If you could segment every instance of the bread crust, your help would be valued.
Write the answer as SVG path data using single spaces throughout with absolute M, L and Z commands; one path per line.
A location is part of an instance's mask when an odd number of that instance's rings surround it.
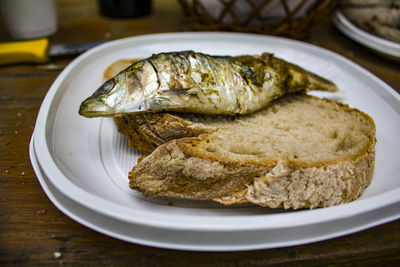
M 140 151 L 145 154 L 149 154 L 160 145 L 172 140 L 181 138 L 197 136 L 201 134 L 213 132 L 217 129 L 213 126 L 201 125 L 202 126 L 197 125 L 183 115 L 168 113 L 135 113 L 133 114 L 126 115 L 119 117 L 114 117 L 114 121 L 117 127 L 117 130 L 127 138 L 129 146 Z M 200 117 L 209 117 L 206 115 L 197 115 Z M 215 119 L 224 116 L 215 116 Z
M 130 187 L 141 192 L 147 197 L 166 196 L 204 200 L 213 200 L 225 205 L 239 204 L 248 202 L 267 207 L 291 209 L 326 207 L 348 202 L 355 200 L 361 195 L 371 182 L 374 168 L 375 156 L 374 141 L 370 142 L 367 151 L 350 160 L 346 160 L 321 164 L 319 166 L 307 167 L 275 159 L 266 160 L 257 164 L 253 162 L 240 162 L 220 160 L 211 157 L 203 150 L 191 145 L 202 141 L 204 136 L 193 138 L 185 138 L 171 141 L 159 147 L 139 164 L 135 166 L 129 174 Z
M 171 140 L 186 137 L 190 137 L 195 136 L 196 133 L 189 127 L 190 122 L 184 120 L 177 116 L 166 113 L 139 113 L 128 115 L 113 118 L 119 132 L 127 137 L 129 146 L 146 154 L 150 154 L 155 149 L 159 146 Z

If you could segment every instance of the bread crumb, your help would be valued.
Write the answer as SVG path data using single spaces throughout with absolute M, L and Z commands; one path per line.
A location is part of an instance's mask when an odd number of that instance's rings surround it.
M 62 258 L 63 254 L 59 252 L 54 252 L 53 255 L 54 260 L 55 259 L 59 259 Z
M 37 211 L 36 215 L 39 216 L 37 215 L 42 215 L 46 214 L 46 210 L 45 209 Z

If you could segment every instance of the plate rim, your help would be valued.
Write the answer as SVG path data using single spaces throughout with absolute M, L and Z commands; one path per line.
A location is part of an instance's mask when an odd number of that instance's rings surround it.
M 305 47 L 307 49 L 316 49 L 320 52 L 326 55 L 333 56 L 365 74 L 367 74 L 386 89 L 389 94 L 400 102 L 400 95 L 389 86 L 374 75 L 347 59 L 333 52 L 314 45 L 284 38 L 240 33 L 203 32 L 199 33 L 186 32 L 184 33 L 171 33 L 153 34 L 130 37 L 113 41 L 103 44 L 88 51 L 78 57 L 69 64 L 59 75 L 51 86 L 44 99 L 39 111 L 35 127 L 34 145 L 39 153 L 38 161 L 41 165 L 45 174 L 49 177 L 52 175 L 63 176 L 68 184 L 69 188 L 74 187 L 75 192 L 86 195 L 90 198 L 91 202 L 81 201 L 77 201 L 82 205 L 105 215 L 110 216 L 128 222 L 168 229 L 195 229 L 203 231 L 228 231 L 238 229 L 244 230 L 271 229 L 286 227 L 293 227 L 293 224 L 288 223 L 285 225 L 273 226 L 275 225 L 266 225 L 265 221 L 258 219 L 256 224 L 254 220 L 252 225 L 242 224 L 229 227 L 228 225 L 221 223 L 228 220 L 232 221 L 232 216 L 221 217 L 208 223 L 195 224 L 192 220 L 190 224 L 186 223 L 177 223 L 181 218 L 186 220 L 190 217 L 198 218 L 197 216 L 189 215 L 172 215 L 176 220 L 172 221 L 168 221 L 152 218 L 153 212 L 140 210 L 135 212 L 141 215 L 140 219 L 136 217 L 122 215 L 119 211 L 131 211 L 132 209 L 116 203 L 101 198 L 80 188 L 65 177 L 63 173 L 58 168 L 51 155 L 46 139 L 46 132 L 48 119 L 49 115 L 48 111 L 52 103 L 54 96 L 65 77 L 76 66 L 92 55 L 93 55 L 108 47 L 117 46 L 126 42 L 137 41 L 154 38 L 186 38 L 190 36 L 199 38 L 207 36 L 220 37 L 233 37 L 258 38 L 266 40 L 271 39 L 282 42 L 291 43 Z M 298 211 L 294 213 L 259 215 L 257 217 L 268 216 L 268 221 L 277 216 L 290 218 L 299 216 L 304 217 L 304 213 L 308 214 L 317 212 L 321 214 L 318 220 L 309 220 L 295 225 L 302 225 L 316 223 L 330 219 L 338 219 L 337 214 L 332 216 L 334 210 L 346 210 L 340 214 L 344 218 L 365 212 L 365 211 L 354 212 L 361 203 L 368 201 L 370 204 L 370 210 L 378 209 L 389 204 L 384 201 L 379 201 L 384 194 L 386 199 L 399 201 L 399 197 L 394 197 L 400 195 L 400 188 L 398 188 L 379 195 L 366 199 L 327 208 L 314 210 Z M 98 208 L 94 203 L 99 203 L 106 206 L 118 206 L 118 212 L 111 211 L 107 211 Z M 68 195 L 68 191 L 56 181 L 51 181 L 61 193 Z M 171 219 L 171 215 L 167 218 Z

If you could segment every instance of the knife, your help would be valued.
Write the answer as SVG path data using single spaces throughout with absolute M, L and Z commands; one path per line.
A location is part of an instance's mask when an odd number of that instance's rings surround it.
M 4 43 L 0 43 L 0 65 L 3 65 L 17 63 L 44 63 L 49 61 L 50 57 L 61 56 L 76 55 L 107 41 L 98 41 L 81 43 L 61 44 L 49 45 L 49 39 L 43 38 L 41 39 L 23 41 Z

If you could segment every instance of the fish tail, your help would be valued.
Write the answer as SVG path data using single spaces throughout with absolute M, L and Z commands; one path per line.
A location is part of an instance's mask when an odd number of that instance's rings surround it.
M 306 82 L 308 88 L 307 89 L 308 91 L 311 90 L 325 91 L 332 92 L 337 92 L 338 90 L 337 86 L 331 81 L 324 78 L 314 73 L 307 71 L 296 65 L 289 63 L 289 70 L 291 74 L 292 78 L 292 81 L 296 81 L 298 83 L 302 83 Z
M 338 90 L 337 86 L 332 82 L 324 78 L 313 73 L 310 72 L 307 74 L 311 84 L 310 90 L 315 90 L 333 92 L 337 92 Z

